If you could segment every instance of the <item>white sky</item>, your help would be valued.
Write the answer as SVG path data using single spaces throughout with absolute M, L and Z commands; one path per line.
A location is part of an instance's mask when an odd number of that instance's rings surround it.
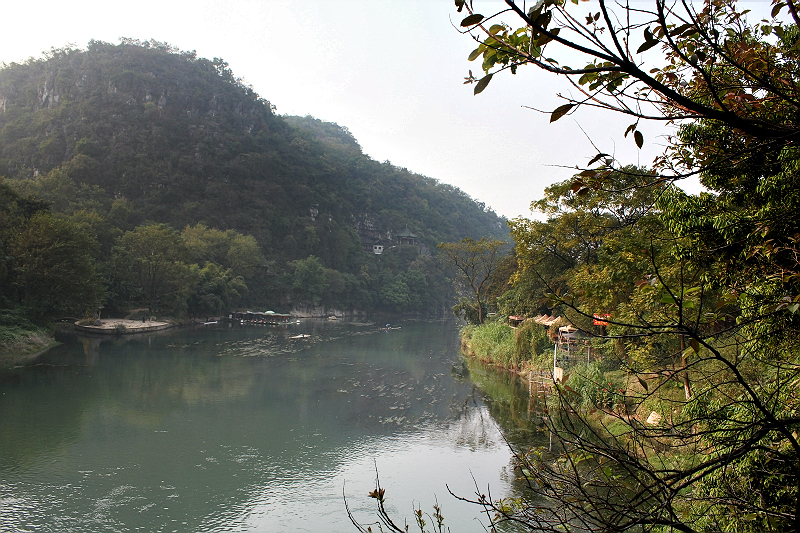
M 457 186 L 508 218 L 530 215 L 529 203 L 539 197 L 545 186 L 568 178 L 573 172 L 560 166 L 584 165 L 595 152 L 586 135 L 604 152 L 614 153 L 626 163 L 648 165 L 659 151 L 657 130 L 644 128 L 646 146 L 640 154 L 630 137 L 621 136 L 630 119 L 582 112 L 549 125 L 549 116 L 522 108 L 526 105 L 550 111 L 561 104 L 555 95 L 560 85 L 556 78 L 528 67 L 515 75 L 498 75 L 481 95 L 472 96 L 472 86 L 462 84 L 469 69 L 479 76 L 480 66 L 465 59 L 476 44 L 452 27 L 464 16 L 455 12 L 453 0 L 163 0 L 159 2 L 121 2 L 105 0 L 40 0 L 34 3 L 10 2 L 3 6 L 4 32 L 0 33 L 0 60 L 7 63 L 40 56 L 43 51 L 71 44 L 84 48 L 90 39 L 117 43 L 120 37 L 164 41 L 185 50 L 196 50 L 201 57 L 226 59 L 234 73 L 276 106 L 279 114 L 309 115 L 348 127 L 369 156 Z M 504 5 L 502 0 L 482 2 L 484 14 Z

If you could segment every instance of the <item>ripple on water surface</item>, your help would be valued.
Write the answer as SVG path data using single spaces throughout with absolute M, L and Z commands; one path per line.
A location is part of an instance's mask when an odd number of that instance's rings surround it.
M 353 531 L 342 502 L 343 487 L 354 515 L 363 522 L 375 521 L 374 500 L 366 497 L 375 484 L 376 466 L 387 493 L 388 509 L 401 519 L 412 516 L 414 504 L 428 511 L 438 499 L 453 532 L 484 531 L 475 519 L 480 510 L 451 498 L 447 489 L 469 497 L 477 482 L 499 496 L 509 489 L 503 473 L 511 458 L 497 426 L 469 380 L 451 370 L 458 360 L 458 339 L 454 327 L 441 324 L 405 324 L 402 330 L 377 335 L 369 326 L 340 326 L 323 336 L 313 328 L 276 332 L 266 328 L 210 332 L 175 331 L 148 339 L 65 345 L 48 355 L 50 364 L 26 369 L 8 383 L 0 381 L 0 442 L 14 443 L 0 451 L 0 530 L 14 532 L 221 531 Z M 311 340 L 286 338 L 298 332 L 312 334 Z

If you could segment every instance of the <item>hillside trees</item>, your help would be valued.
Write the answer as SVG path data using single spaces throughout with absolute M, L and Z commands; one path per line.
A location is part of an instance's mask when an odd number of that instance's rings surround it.
M 218 315 L 238 307 L 250 293 L 249 284 L 259 283 L 260 268 L 265 265 L 259 247 L 252 236 L 243 235 L 234 230 L 219 231 L 201 224 L 186 227 L 180 234 L 168 225 L 151 223 L 139 226 L 120 235 L 115 242 L 108 266 L 114 305 L 145 305 L 152 311 L 199 315 Z
M 319 296 L 321 304 L 349 309 L 419 312 L 446 307 L 449 292 L 433 279 L 441 274 L 435 263 L 401 257 L 407 251 L 393 250 L 381 259 L 364 253 L 363 242 L 379 240 L 391 246 L 391 235 L 407 227 L 418 236 L 423 257 L 440 242 L 487 235 L 502 239 L 508 231 L 500 217 L 456 188 L 366 156 L 348 129 L 310 117 L 276 116 L 272 105 L 235 77 L 223 59 L 206 60 L 163 43 L 124 39 L 119 45 L 92 40 L 85 49 L 65 48 L 22 63 L 11 63 L 0 68 L 0 175 L 30 209 L 39 201 L 49 202 L 53 212 L 82 226 L 99 240 L 93 258 L 110 283 L 108 307 L 120 310 L 128 305 L 148 305 L 140 282 L 136 288 L 129 268 L 112 262 L 125 246 L 112 253 L 121 236 L 155 223 L 180 231 L 188 249 L 184 258 L 189 288 L 175 294 L 191 294 L 201 270 L 215 278 L 230 269 L 230 282 L 241 276 L 248 289 L 227 292 L 239 305 L 287 310 L 302 297 L 292 290 L 293 262 L 318 257 L 330 281 Z M 181 296 L 171 301 L 177 311 L 195 309 L 206 297 L 187 300 Z M 213 287 L 229 286 L 218 278 Z M 419 283 L 418 272 L 424 272 L 425 283 Z M 205 268 L 208 261 L 219 267 Z
M 151 313 L 156 309 L 179 309 L 188 296 L 192 282 L 188 265 L 186 245 L 176 231 L 164 224 L 153 224 L 139 227 L 120 236 L 114 263 L 124 285 L 128 288 L 129 296 L 147 306 Z
M 519 453 L 520 475 L 529 490 L 545 498 L 495 502 L 479 494 L 475 501 L 503 520 L 519 521 L 536 530 L 669 531 L 799 531 L 800 448 L 797 385 L 800 381 L 798 256 L 797 197 L 798 20 L 795 2 L 774 1 L 770 20 L 754 24 L 730 0 L 710 0 L 701 4 L 655 0 L 645 5 L 599 1 L 589 4 L 544 0 L 525 12 L 514 0 L 506 0 L 504 13 L 489 17 L 475 12 L 471 2 L 456 0 L 456 7 L 467 15 L 461 23 L 480 43 L 469 59 L 483 58 L 484 77 L 471 79 L 480 94 L 498 72 L 532 66 L 569 80 L 575 92 L 551 114 L 551 122 L 587 106 L 631 116 L 632 142 L 642 146 L 641 121 L 658 121 L 675 127 L 652 171 L 628 170 L 606 154 L 597 154 L 589 165 L 540 207 L 559 206 L 557 218 L 547 223 L 518 221 L 514 230 L 523 273 L 548 259 L 565 265 L 552 277 L 541 271 L 539 288 L 549 289 L 549 299 L 579 323 L 601 310 L 611 313 L 606 339 L 626 349 L 607 352 L 607 363 L 623 369 L 631 382 L 612 394 L 602 417 L 592 416 L 576 390 L 560 389 L 560 409 L 551 410 L 551 429 L 565 450 L 554 457 L 540 450 Z M 638 205 L 628 194 L 646 194 L 630 224 L 615 223 L 614 197 L 627 206 Z M 667 184 L 697 174 L 709 192 L 692 197 Z M 644 423 L 650 409 L 661 416 Z M 576 55 L 586 61 L 574 69 Z M 592 201 L 602 210 L 594 215 Z
M 59 312 L 81 314 L 102 302 L 105 296 L 104 285 L 99 273 L 95 259 L 97 240 L 79 224 L 67 218 L 58 216 L 51 211 L 48 203 L 19 195 L 1 179 L 0 181 L 0 305 L 23 305 L 30 315 L 38 319 Z
M 91 253 L 98 243 L 76 224 L 47 212 L 38 212 L 29 219 L 19 221 L 20 225 L 8 234 L 7 252 L 13 259 L 13 275 L 11 285 L 19 302 L 31 309 L 34 316 L 40 317 L 56 311 L 79 313 L 94 307 L 104 299 L 104 288 Z
M 29 218 L 46 201 L 57 218 L 76 224 L 98 241 L 89 254 L 108 285 L 107 308 L 122 312 L 126 307 L 154 305 L 160 312 L 210 314 L 229 305 L 288 309 L 293 305 L 313 304 L 366 311 L 426 312 L 446 307 L 450 293 L 438 280 L 442 269 L 427 254 L 439 242 L 484 235 L 500 238 L 508 233 L 500 217 L 456 188 L 366 156 L 347 128 L 310 117 L 278 117 L 272 105 L 235 77 L 223 59 L 208 60 L 159 42 L 125 39 L 115 44 L 92 40 L 84 50 L 68 47 L 22 63 L 11 63 L 0 68 L 0 174 L 17 197 L 16 205 Z M 143 259 L 134 260 L 133 237 L 158 224 L 181 232 L 175 246 L 162 251 L 171 270 L 169 287 L 154 292 L 132 265 L 145 266 Z M 313 257 L 319 258 L 325 273 L 323 286 L 312 295 L 292 288 L 295 262 Z M 390 236 L 406 226 L 420 238 L 415 253 L 392 245 Z M 381 258 L 364 252 L 362 241 L 381 240 L 391 249 Z M 5 272 L 9 272 L 8 240 L 3 241 Z
M 503 260 L 506 243 L 497 239 L 491 240 L 484 237 L 477 241 L 470 238 L 466 238 L 454 243 L 441 243 L 438 247 L 443 255 L 443 260 L 455 270 L 455 282 L 461 294 L 462 299 L 454 311 L 459 314 L 457 308 L 461 310 L 469 322 L 482 325 L 485 319 L 486 297 L 493 275 Z

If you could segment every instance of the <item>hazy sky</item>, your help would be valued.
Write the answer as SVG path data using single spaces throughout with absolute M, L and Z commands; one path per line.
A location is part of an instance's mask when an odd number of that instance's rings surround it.
M 610 115 L 577 114 L 549 125 L 549 116 L 525 109 L 525 105 L 550 110 L 561 104 L 554 94 L 563 86 L 553 77 L 529 68 L 495 78 L 483 94 L 472 96 L 472 87 L 462 84 L 469 69 L 478 74 L 481 65 L 466 60 L 475 43 L 452 27 L 464 16 L 456 13 L 453 0 L 210 0 L 142 2 L 75 0 L 70 2 L 42 0 L 31 4 L 15 2 L 3 6 L 4 31 L 0 36 L 0 62 L 16 62 L 68 44 L 85 47 L 90 39 L 117 43 L 120 37 L 164 41 L 185 50 L 196 50 L 199 56 L 224 58 L 238 76 L 275 105 L 279 114 L 309 115 L 348 127 L 369 156 L 454 185 L 509 218 L 530 214 L 529 206 L 548 184 L 568 178 L 573 173 L 566 167 L 584 164 L 595 153 L 588 138 L 604 151 L 616 153 L 624 162 L 649 164 L 659 149 L 657 131 L 645 129 L 646 145 L 642 152 L 621 135 L 630 120 Z M 504 5 L 500 0 L 482 3 L 482 13 Z

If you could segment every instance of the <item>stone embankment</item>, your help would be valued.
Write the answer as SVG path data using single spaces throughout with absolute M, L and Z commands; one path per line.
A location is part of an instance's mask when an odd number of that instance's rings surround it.
M 75 330 L 86 333 L 115 334 L 131 334 L 158 331 L 170 328 L 174 325 L 168 322 L 131 320 L 121 319 L 101 319 L 85 326 L 75 322 Z

